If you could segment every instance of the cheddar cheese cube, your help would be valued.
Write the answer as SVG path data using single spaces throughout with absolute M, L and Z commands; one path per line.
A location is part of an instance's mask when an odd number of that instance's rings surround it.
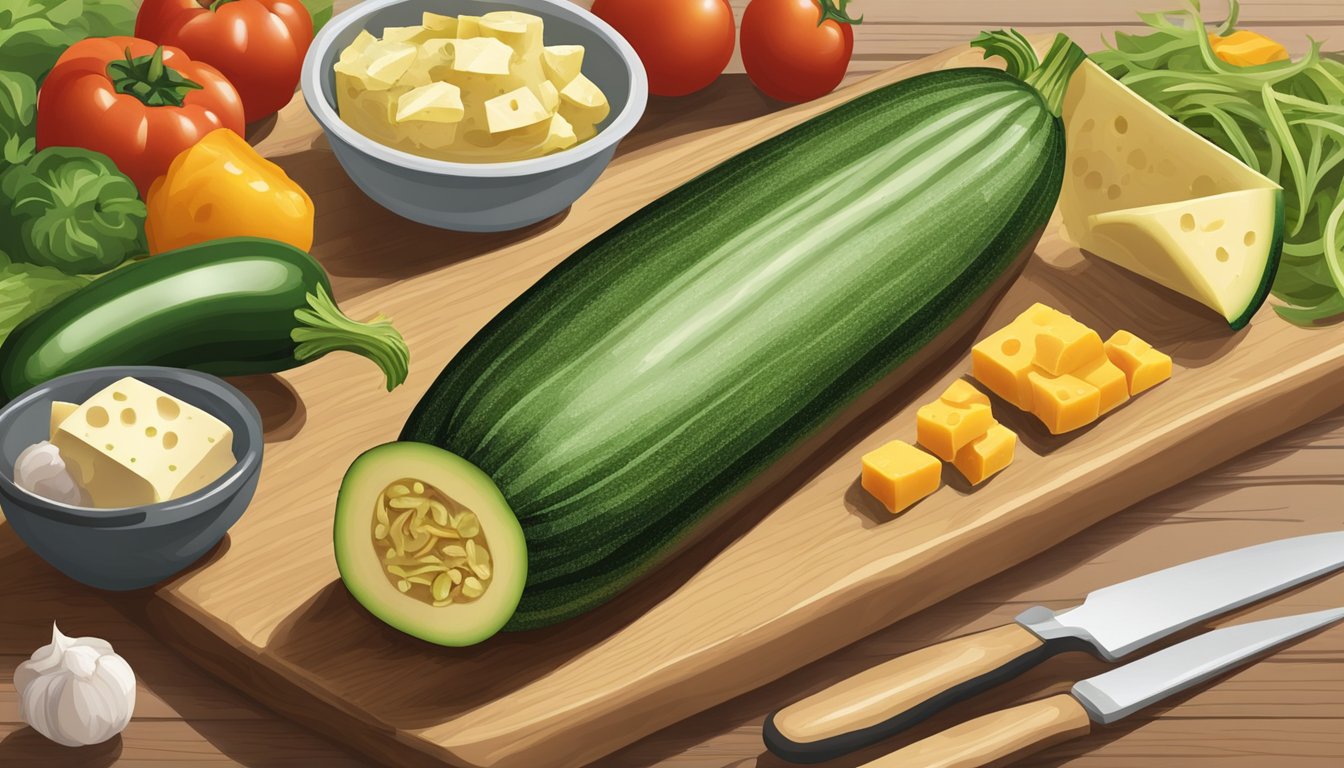
M 1100 392 L 1096 387 L 1071 374 L 1054 377 L 1032 371 L 1028 376 L 1033 388 L 1033 412 L 1045 425 L 1050 432 L 1057 435 L 1072 431 L 1094 422 L 1100 415 Z
M 1110 361 L 1123 372 L 1126 378 L 1130 396 L 1136 395 L 1170 378 L 1172 371 L 1172 361 L 1170 357 L 1154 348 L 1128 331 L 1120 330 L 1115 333 L 1105 342 L 1105 352 Z
M 862 463 L 861 486 L 878 500 L 893 514 L 903 510 L 937 490 L 941 479 L 941 463 L 934 457 L 905 442 L 893 441 L 863 456 Z
M 1036 329 L 1033 363 L 1045 373 L 1054 376 L 1071 373 L 1083 364 L 1104 356 L 1102 340 L 1096 332 L 1068 315 L 1037 303 L 1026 314 L 1030 323 Z
M 1013 461 L 1017 439 L 1016 433 L 996 422 L 989 427 L 985 434 L 961 448 L 956 454 L 954 465 L 963 476 L 973 485 L 977 485 L 1007 467 Z
M 1031 410 L 1032 389 L 1027 375 L 1034 370 L 1033 359 L 1035 354 L 1034 335 L 1015 322 L 984 339 L 972 348 L 972 376 L 1007 402 L 1022 410 Z
M 923 406 L 917 410 L 917 427 L 918 443 L 934 455 L 946 461 L 952 461 L 961 448 L 984 434 L 994 422 L 988 398 L 966 382 L 958 380 L 938 400 Z
M 1104 415 L 1128 400 L 1130 396 L 1127 379 L 1123 371 L 1115 365 L 1104 355 L 1081 366 L 1074 371 L 1073 375 L 1098 389 L 1099 393 L 1099 413 Z

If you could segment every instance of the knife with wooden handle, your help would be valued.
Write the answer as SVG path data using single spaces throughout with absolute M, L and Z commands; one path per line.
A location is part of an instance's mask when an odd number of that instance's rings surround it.
M 769 715 L 762 733 L 768 749 L 791 762 L 812 763 L 832 759 L 869 746 L 909 728 L 939 711 L 1018 676 L 1055 654 L 1084 649 L 1113 662 L 1144 646 L 1194 624 L 1344 567 L 1344 532 L 1330 532 L 1270 542 L 1182 564 L 1092 592 L 1080 606 L 1058 612 L 1039 606 L 1021 613 L 1013 623 L 939 643 L 881 664 Z
M 866 764 L 863 768 L 974 768 L 1011 761 L 1091 732 L 1094 723 L 1109 724 L 1165 698 L 1239 666 L 1254 657 L 1301 636 L 1344 619 L 1344 608 L 1239 625 L 1211 631 L 1075 685 L 1069 692 L 988 714 L 941 732 Z

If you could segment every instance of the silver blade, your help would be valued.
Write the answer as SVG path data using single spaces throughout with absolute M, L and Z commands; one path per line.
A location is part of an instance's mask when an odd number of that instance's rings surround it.
M 1113 722 L 1182 690 L 1187 689 L 1240 665 L 1260 653 L 1324 626 L 1344 619 L 1344 608 L 1232 626 L 1211 631 L 1074 685 L 1071 692 L 1083 705 L 1093 720 L 1104 724 Z
M 1077 637 L 1091 644 L 1104 658 L 1114 661 L 1145 645 L 1208 618 L 1248 604 L 1344 567 L 1344 531 L 1284 539 L 1228 552 L 1183 564 L 1091 592 L 1082 605 L 1056 613 L 1043 608 L 1034 608 L 1019 616 L 1016 621 L 1043 638 Z

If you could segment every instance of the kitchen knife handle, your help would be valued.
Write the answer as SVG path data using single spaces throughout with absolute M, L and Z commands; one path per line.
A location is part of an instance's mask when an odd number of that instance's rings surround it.
M 1059 743 L 1088 734 L 1091 730 L 1091 720 L 1082 705 L 1069 694 L 1061 694 L 982 716 L 936 734 L 866 764 L 863 768 L 978 768 L 1006 760 L 1015 759 L 1041 751 Z
M 768 749 L 791 762 L 812 763 L 833 759 L 895 735 L 947 707 L 1024 673 L 1060 649 L 1015 623 L 956 638 L 912 652 L 865 671 L 772 714 L 765 720 L 763 736 Z

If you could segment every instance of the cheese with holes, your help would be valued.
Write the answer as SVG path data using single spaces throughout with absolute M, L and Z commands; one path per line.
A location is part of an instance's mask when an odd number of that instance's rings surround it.
M 581 73 L 585 49 L 578 45 L 544 45 L 543 18 L 518 11 L 492 11 L 480 16 L 447 16 L 424 12 L 419 25 L 383 28 L 381 39 L 363 31 L 343 50 L 335 66 L 336 102 L 342 120 L 364 136 L 395 149 L 439 160 L 474 163 L 503 162 L 533 158 L 567 149 L 593 137 L 612 109 L 600 88 Z
M 892 513 L 901 511 L 936 491 L 941 481 L 941 464 L 937 458 L 905 442 L 893 441 L 862 457 L 861 486 L 878 500 Z
M 1089 61 L 1080 66 L 1070 82 L 1062 112 L 1066 130 L 1067 166 L 1059 204 L 1068 236 L 1087 251 L 1216 310 L 1235 328 L 1245 324 L 1267 296 L 1282 245 L 1283 209 L 1279 186 L 1172 119 Z
M 73 477 L 88 493 L 95 508 L 134 507 L 176 499 L 206 487 L 235 465 L 230 427 L 203 410 L 128 376 L 115 382 L 88 399 L 62 421 L 52 438 Z
M 1021 410 L 1032 410 L 1033 389 L 1027 375 L 1034 371 L 1057 375 L 1070 372 L 1084 363 L 1103 355 L 1101 339 L 1094 331 L 1065 313 L 1037 302 L 1023 312 L 1007 326 L 978 343 L 972 348 L 972 375 L 997 395 Z
M 958 380 L 952 384 L 938 400 L 920 407 L 917 412 L 917 439 L 919 444 L 934 455 L 946 461 L 952 461 L 961 448 L 983 435 L 994 423 L 988 398 L 964 380 Z
M 961 448 L 956 454 L 953 464 L 971 485 L 978 485 L 1007 467 L 1013 461 L 1017 439 L 1017 434 L 995 421 L 984 434 Z
M 1172 371 L 1172 361 L 1169 356 L 1155 349 L 1149 344 L 1127 331 L 1119 330 L 1105 344 L 1106 353 L 1109 359 L 1125 376 L 1130 395 L 1135 395 L 1170 378 Z
M 534 125 L 551 117 L 531 89 L 523 87 L 486 101 L 485 106 L 489 133 L 494 134 Z
M 1027 311 L 1028 322 L 1024 324 L 1035 331 L 1033 364 L 1046 373 L 1056 375 L 1072 372 L 1085 363 L 1104 356 L 1102 340 L 1096 332 L 1070 316 L 1041 304 L 1037 304 Z
M 1071 374 L 1051 376 L 1033 371 L 1027 375 L 1033 388 L 1033 412 L 1053 435 L 1070 432 L 1093 423 L 1100 416 L 1100 393 L 1098 389 L 1085 381 Z

